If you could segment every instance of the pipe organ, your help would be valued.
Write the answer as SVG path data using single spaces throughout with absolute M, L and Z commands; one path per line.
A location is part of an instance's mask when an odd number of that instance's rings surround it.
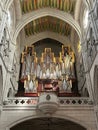
M 25 93 L 29 93 L 45 91 L 55 91 L 59 90 L 60 91 L 71 92 L 72 86 L 73 88 L 73 83 L 75 80 L 75 72 L 74 68 L 75 58 L 74 53 L 71 48 L 66 46 L 62 46 L 62 49 L 60 53 L 59 51 L 59 57 L 55 57 L 54 54 L 54 52 L 52 52 L 51 48 L 45 48 L 44 52 L 42 52 L 41 57 L 39 57 L 37 56 L 35 51 L 34 50 L 34 46 L 26 46 L 23 52 L 22 51 L 21 62 L 21 72 L 20 81 L 23 82 L 25 90 Z

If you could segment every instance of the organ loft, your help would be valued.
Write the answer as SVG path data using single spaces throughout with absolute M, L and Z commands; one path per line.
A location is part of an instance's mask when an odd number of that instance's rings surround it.
M 59 96 L 79 96 L 77 89 L 77 83 L 75 69 L 75 55 L 70 46 L 66 46 L 62 45 L 61 50 L 58 55 L 58 57 L 55 56 L 54 53 L 51 48 L 44 48 L 44 51 L 42 52 L 40 57 L 38 57 L 35 50 L 34 45 L 30 46 L 25 46 L 24 50 L 21 55 L 21 65 L 19 81 L 18 92 L 16 95 L 17 96 L 38 96 L 43 92 L 53 92 L 57 94 Z

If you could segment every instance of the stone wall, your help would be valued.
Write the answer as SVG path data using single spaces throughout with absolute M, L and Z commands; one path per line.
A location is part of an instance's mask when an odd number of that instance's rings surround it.
M 94 92 L 98 90 L 96 89 L 98 86 L 96 88 L 95 80 L 96 80 L 94 75 L 96 75 L 94 74 L 98 72 L 94 72 L 95 66 L 97 66 L 98 64 L 98 1 L 96 0 L 94 0 L 88 8 L 89 9 L 88 20 L 89 20 L 88 22 L 88 26 L 86 30 L 84 31 L 85 33 L 85 35 L 83 35 L 82 44 L 82 49 L 83 47 L 82 52 L 83 58 L 85 70 L 86 80 L 87 84 L 87 88 L 89 92 L 91 98 L 94 100 L 96 120 L 98 123 L 98 107 L 96 105 L 98 101 L 96 99 L 98 92 Z
M 0 36 L 0 65 L 2 68 L 2 74 L 3 84 L 4 85 L 0 86 L 2 90 L 2 94 L 0 94 L 1 95 L 3 96 L 2 101 L 5 96 L 6 98 L 10 87 L 13 91 L 14 93 L 14 89 L 12 85 L 11 80 L 10 80 L 13 74 L 12 66 L 13 64 L 13 57 L 15 49 L 15 46 L 12 41 L 12 32 L 10 27 L 12 27 L 12 30 L 14 30 L 14 25 L 12 26 L 13 21 L 14 23 L 14 19 L 11 19 L 10 13 L 9 13 L 11 8 L 12 9 L 13 9 L 13 11 L 11 10 L 11 12 L 15 12 L 14 11 L 14 4 L 11 5 L 9 9 L 9 11 L 5 9 L 5 5 L 7 5 L 3 3 L 6 1 L 1 2 L 0 0 L 0 33 L 1 31 Z M 12 17 L 15 18 L 14 14 L 15 15 L 14 13 Z
M 61 106 L 63 107 L 59 107 L 58 111 L 51 116 L 54 117 L 68 120 L 76 123 L 79 124 L 84 127 L 88 130 L 97 130 L 96 126 L 95 117 L 92 105 L 91 107 L 79 106 L 81 107 L 73 106 L 65 106 L 67 107 Z M 38 110 L 36 110 L 32 109 L 28 111 L 26 110 L 20 109 L 16 109 L 18 110 L 4 110 L 1 115 L 0 122 L 0 130 L 9 130 L 9 128 L 10 128 L 16 124 L 17 124 L 23 121 L 34 118 L 47 117 L 47 115 L 45 115 Z

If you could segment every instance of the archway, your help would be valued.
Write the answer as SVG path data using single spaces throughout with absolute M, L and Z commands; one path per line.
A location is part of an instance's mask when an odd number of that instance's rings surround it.
M 71 42 L 68 38 L 68 37 L 55 33 L 56 32 L 44 31 L 46 32 L 41 32 L 37 34 L 35 35 L 37 36 L 34 35 L 27 39 L 26 42 L 27 44 L 25 45 L 30 45 L 35 43 L 36 42 L 40 41 L 40 40 L 48 38 L 53 39 L 62 43 L 63 44 L 70 44 Z
M 41 17 L 50 16 L 57 18 L 67 23 L 75 29 L 80 39 L 81 39 L 81 30 L 79 24 L 75 21 L 71 15 L 64 12 L 58 11 L 60 10 L 52 9 L 48 9 L 48 11 L 45 7 L 45 9 L 41 9 L 36 11 L 34 11 L 30 14 L 27 14 L 21 18 L 21 19 L 18 23 L 16 27 L 16 29 L 14 33 L 13 37 L 12 41 L 13 39 L 13 43 L 15 43 L 17 37 L 22 28 L 27 24 L 32 21 L 37 19 Z
M 78 124 L 68 120 L 58 118 L 52 117 L 40 117 L 42 118 L 31 119 L 27 120 L 16 125 L 10 128 L 10 130 L 19 130 L 23 129 L 25 130 L 29 129 L 30 130 L 34 129 L 39 130 L 54 130 L 52 129 L 60 130 L 64 130 L 62 129 L 69 130 L 67 129 L 72 130 L 70 129 L 77 130 L 85 130 L 87 129 L 82 126 Z

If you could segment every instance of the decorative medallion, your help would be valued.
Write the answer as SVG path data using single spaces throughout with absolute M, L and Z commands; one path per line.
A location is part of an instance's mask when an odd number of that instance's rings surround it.
M 51 98 L 52 97 L 48 94 L 46 97 L 46 100 L 50 100 Z

